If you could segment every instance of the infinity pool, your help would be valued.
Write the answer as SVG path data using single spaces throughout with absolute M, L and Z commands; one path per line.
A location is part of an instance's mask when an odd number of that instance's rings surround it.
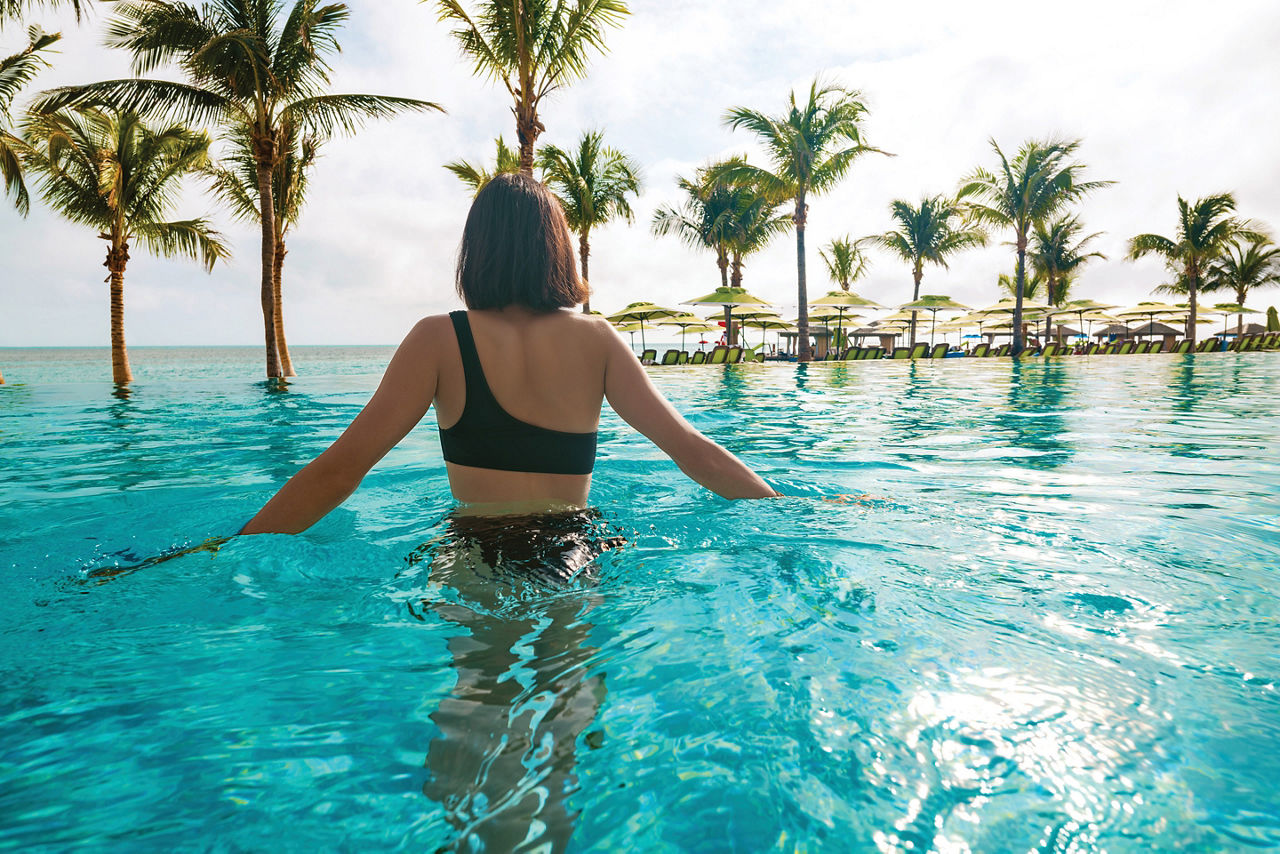
M 233 531 L 298 467 L 328 445 L 373 391 L 389 350 L 300 350 L 301 377 L 280 392 L 255 381 L 257 351 L 137 351 L 132 393 L 114 397 L 101 352 L 90 359 L 102 382 L 76 383 L 76 354 L 0 352 L 0 469 L 0 850 L 104 850 L 503 850 L 658 851 L 1065 851 L 1234 850 L 1280 846 L 1280 356 L 1265 354 L 699 367 L 652 368 L 652 377 L 694 424 L 740 455 L 790 498 L 732 504 L 703 491 L 608 411 L 602 421 L 592 536 L 626 539 L 570 584 L 441 569 L 450 503 L 432 415 L 391 453 L 347 504 L 303 536 L 257 536 L 158 562 L 149 560 Z

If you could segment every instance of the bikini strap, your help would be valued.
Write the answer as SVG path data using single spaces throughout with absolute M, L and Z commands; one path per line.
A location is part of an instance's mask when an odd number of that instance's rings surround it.
M 454 311 L 449 314 L 455 333 L 463 366 L 466 389 L 466 401 L 463 409 L 470 407 L 473 402 L 479 404 L 484 397 L 490 402 L 496 403 L 485 377 L 475 344 L 467 312 L 463 311 Z

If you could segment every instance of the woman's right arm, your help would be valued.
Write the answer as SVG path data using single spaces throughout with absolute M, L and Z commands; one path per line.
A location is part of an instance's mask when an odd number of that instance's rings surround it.
M 680 415 L 654 386 L 637 358 L 619 334 L 610 329 L 605 375 L 605 394 L 610 405 L 621 418 L 648 438 L 672 459 L 686 475 L 721 497 L 732 499 L 779 497 L 778 493 L 731 453 L 699 432 Z

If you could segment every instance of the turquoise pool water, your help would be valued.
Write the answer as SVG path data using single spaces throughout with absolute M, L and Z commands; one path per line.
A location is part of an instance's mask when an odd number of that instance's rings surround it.
M 388 349 L 299 349 L 302 377 L 280 392 L 257 382 L 257 350 L 135 350 L 132 394 L 113 397 L 103 351 L 0 351 L 0 597 L 0 850 L 432 850 L 487 841 L 492 852 L 523 838 L 582 851 L 1062 851 L 1237 850 L 1280 847 L 1280 355 L 1177 356 L 656 368 L 652 377 L 694 424 L 736 452 L 792 498 L 726 503 L 692 485 L 658 452 L 606 411 L 593 498 L 598 536 L 627 539 L 570 585 L 477 576 L 447 564 L 448 495 L 432 415 L 389 455 L 345 506 L 302 537 L 259 536 L 156 563 L 147 559 L 235 530 L 292 471 L 323 449 L 372 393 Z

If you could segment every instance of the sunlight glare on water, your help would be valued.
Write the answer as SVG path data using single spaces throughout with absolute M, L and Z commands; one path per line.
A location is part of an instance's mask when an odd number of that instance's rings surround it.
M 515 555 L 507 540 L 504 571 L 484 570 L 485 532 L 458 533 L 431 415 L 386 458 L 347 503 L 303 536 L 255 536 L 160 561 L 147 560 L 236 530 L 284 480 L 334 439 L 373 391 L 388 349 L 318 348 L 299 357 L 301 377 L 281 391 L 247 379 L 257 364 L 234 351 L 139 351 L 131 393 L 71 380 L 91 357 L 70 351 L 0 351 L 9 385 L 0 387 L 0 609 L 0 768 L 0 849 L 235 848 L 426 850 L 548 842 L 575 850 L 1216 850 L 1280 846 L 1280 584 L 1280 357 L 1266 353 L 1134 357 L 653 368 L 652 378 L 694 425 L 741 456 L 789 498 L 727 503 L 688 481 L 658 450 L 605 411 L 592 500 L 600 515 L 553 531 L 558 552 L 599 555 L 570 583 L 527 570 L 548 554 Z

